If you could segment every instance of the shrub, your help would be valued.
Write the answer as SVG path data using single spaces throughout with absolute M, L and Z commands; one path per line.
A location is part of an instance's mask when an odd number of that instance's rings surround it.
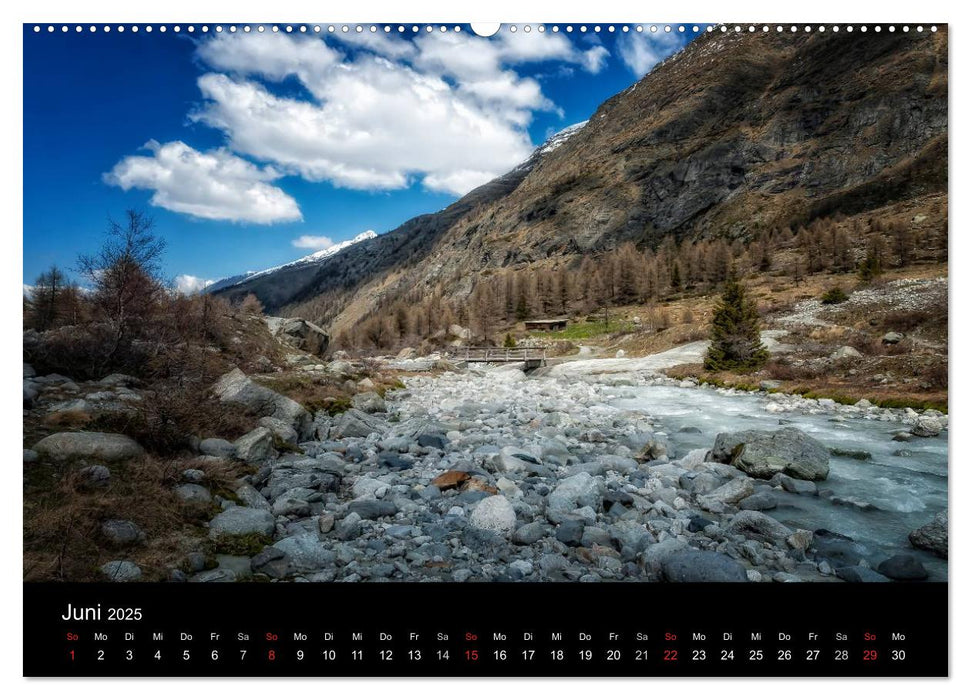
M 822 303 L 827 305 L 843 303 L 848 300 L 848 296 L 842 288 L 837 286 L 832 288 L 823 294 L 821 298 Z

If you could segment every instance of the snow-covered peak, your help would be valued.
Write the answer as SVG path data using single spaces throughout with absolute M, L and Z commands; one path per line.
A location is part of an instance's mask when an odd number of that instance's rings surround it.
M 574 124 L 563 129 L 549 137 L 539 149 L 539 154 L 546 154 L 556 149 L 577 133 L 587 124 L 587 120 Z
M 333 245 L 288 263 L 262 270 L 220 280 L 208 286 L 205 291 L 211 292 L 220 289 L 236 285 L 277 271 L 285 268 L 317 262 L 331 257 L 351 246 L 378 237 L 374 230 L 367 230 L 348 240 Z

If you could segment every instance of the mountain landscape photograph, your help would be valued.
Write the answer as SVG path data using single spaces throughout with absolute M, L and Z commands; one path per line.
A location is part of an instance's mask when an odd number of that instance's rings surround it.
M 948 581 L 948 29 L 946 25 L 504 25 L 486 37 L 466 25 L 193 25 L 24 27 L 23 578 L 32 582 L 625 582 L 722 583 Z

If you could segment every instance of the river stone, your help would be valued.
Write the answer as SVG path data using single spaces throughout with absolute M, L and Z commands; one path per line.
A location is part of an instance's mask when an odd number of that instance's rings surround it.
M 531 545 L 544 538 L 548 532 L 548 527 L 543 522 L 537 521 L 526 524 L 517 529 L 511 538 L 513 543 L 521 545 Z
M 812 481 L 801 479 L 795 479 L 787 475 L 782 474 L 779 483 L 785 491 L 799 495 L 816 495 L 818 491 L 817 485 Z
M 740 511 L 732 519 L 728 526 L 730 532 L 741 534 L 747 538 L 769 543 L 776 543 L 784 541 L 794 532 L 773 518 L 757 511 Z
M 314 533 L 304 533 L 285 538 L 275 543 L 273 547 L 289 557 L 292 567 L 298 571 L 316 571 L 333 564 L 336 560 L 336 553 Z
M 772 493 L 765 491 L 759 491 L 745 498 L 738 502 L 738 508 L 742 510 L 760 511 L 776 509 L 778 502 L 776 498 Z
M 101 570 L 112 582 L 131 582 L 139 580 L 142 574 L 142 570 L 133 562 L 125 560 L 115 560 L 102 565 Z
M 661 569 L 665 580 L 676 583 L 703 582 L 747 582 L 747 576 L 744 567 L 730 557 L 722 553 L 709 551 L 689 550 L 682 550 L 674 553 L 664 558 L 661 563 Z
M 370 499 L 354 500 L 348 506 L 348 511 L 357 514 L 364 520 L 374 520 L 381 517 L 389 517 L 397 514 L 397 509 L 393 502 Z
M 272 513 L 267 510 L 256 508 L 234 506 L 216 515 L 210 522 L 209 536 L 213 538 L 223 535 L 231 536 L 253 534 L 271 535 L 275 528 L 275 521 Z
M 937 417 L 922 415 L 917 418 L 915 423 L 910 432 L 917 437 L 933 437 L 938 435 L 943 429 L 943 424 Z
M 913 531 L 909 535 L 910 542 L 915 547 L 929 551 L 944 559 L 948 559 L 948 515 L 947 510 L 937 514 L 931 522 Z
M 547 507 L 547 517 L 551 522 L 559 523 L 566 519 L 573 510 L 586 506 L 599 510 L 601 506 L 605 489 L 602 479 L 593 476 L 587 472 L 580 472 L 561 481 L 549 496 Z
M 300 437 L 296 429 L 286 421 L 272 416 L 267 416 L 259 420 L 259 425 L 268 429 L 281 441 L 291 444 L 295 444 L 299 442 Z
M 698 498 L 698 502 L 704 507 L 716 503 L 722 503 L 733 504 L 751 495 L 754 491 L 753 480 L 747 477 L 739 476 L 726 483 L 707 494 Z
M 57 461 L 77 459 L 93 459 L 109 462 L 116 462 L 136 458 L 144 454 L 143 448 L 133 439 L 124 435 L 112 433 L 80 432 L 65 432 L 47 436 L 33 446 L 34 451 Z
M 264 510 L 268 511 L 271 510 L 271 505 L 259 491 L 251 485 L 247 483 L 243 483 L 236 489 L 235 493 L 242 505 L 250 508 Z
M 134 522 L 127 520 L 106 520 L 102 522 L 101 529 L 102 534 L 108 541 L 117 546 L 121 546 L 140 542 L 145 539 L 145 534 Z
M 895 345 L 899 343 L 904 339 L 904 335 L 898 332 L 887 332 L 882 338 L 882 343 L 886 345 Z
M 388 424 L 384 421 L 352 407 L 337 418 L 332 433 L 332 437 L 341 438 L 359 437 L 364 438 L 373 433 L 384 435 L 388 432 Z
M 485 498 L 478 503 L 472 512 L 469 522 L 472 527 L 505 535 L 511 534 L 515 530 L 516 522 L 516 513 L 509 501 L 503 496 L 498 495 Z
M 888 582 L 890 579 L 865 566 L 848 566 L 835 569 L 836 576 L 842 580 L 852 583 L 871 582 Z
M 717 436 L 710 458 L 714 461 L 733 465 L 751 476 L 768 479 L 780 471 L 798 479 L 824 480 L 829 474 L 829 453 L 820 442 L 794 427 L 786 427 L 774 432 L 753 430 L 734 433 L 722 433 Z
M 108 486 L 110 480 L 111 474 L 109 469 L 102 465 L 92 465 L 81 469 L 78 473 L 83 485 L 88 488 L 102 488 Z
M 193 483 L 177 485 L 173 490 L 177 497 L 185 503 L 198 503 L 203 504 L 210 503 L 212 499 L 210 491 L 205 487 L 199 484 Z
M 222 402 L 241 406 L 250 413 L 261 416 L 271 416 L 282 420 L 294 427 L 302 438 L 311 436 L 312 416 L 297 402 L 253 381 L 237 368 L 222 376 L 214 386 L 214 391 Z
M 351 405 L 356 409 L 368 413 L 383 413 L 387 411 L 386 401 L 380 395 L 373 391 L 366 391 L 353 396 L 351 400 Z
M 584 523 L 578 520 L 566 520 L 556 529 L 555 536 L 557 540 L 569 546 L 578 546 L 581 544 L 584 531 Z
M 199 445 L 199 452 L 204 455 L 212 456 L 222 458 L 232 458 L 236 456 L 236 447 L 230 442 L 220 438 L 206 438 L 201 441 Z
M 275 457 L 277 453 L 274 447 L 274 435 L 270 430 L 264 427 L 259 427 L 240 437 L 235 443 L 236 455 L 240 460 L 251 462 L 258 462 Z
M 831 354 L 830 358 L 834 360 L 853 359 L 861 358 L 862 354 L 852 346 L 842 346 Z
M 914 580 L 923 580 L 928 577 L 928 573 L 921 563 L 913 555 L 905 554 L 897 554 L 880 563 L 877 567 L 878 572 L 890 579 L 907 581 Z

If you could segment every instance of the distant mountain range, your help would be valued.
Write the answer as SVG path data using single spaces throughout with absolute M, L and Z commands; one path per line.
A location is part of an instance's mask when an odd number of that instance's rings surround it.
M 203 291 L 207 293 L 211 293 L 234 286 L 261 276 L 273 273 L 285 268 L 297 267 L 319 262 L 333 256 L 351 246 L 361 242 L 375 238 L 377 234 L 372 230 L 368 230 L 359 234 L 352 239 L 335 244 L 324 249 L 310 254 L 294 261 L 260 271 L 248 272 L 218 280 L 207 286 Z
M 437 212 L 417 217 L 387 233 L 323 257 L 273 269 L 212 290 L 235 299 L 252 291 L 269 311 L 301 314 L 338 332 L 405 294 L 435 289 L 457 299 L 470 294 L 478 278 L 501 268 L 546 265 L 576 265 L 584 255 L 596 255 L 629 241 L 641 246 L 655 246 L 668 235 L 681 239 L 721 237 L 748 239 L 772 228 L 795 227 L 819 217 L 862 214 L 898 205 L 919 210 L 925 198 L 947 193 L 948 138 L 947 28 L 934 33 L 857 34 L 706 33 L 660 64 L 637 83 L 601 104 L 588 122 L 570 127 L 540 146 L 526 162 Z

